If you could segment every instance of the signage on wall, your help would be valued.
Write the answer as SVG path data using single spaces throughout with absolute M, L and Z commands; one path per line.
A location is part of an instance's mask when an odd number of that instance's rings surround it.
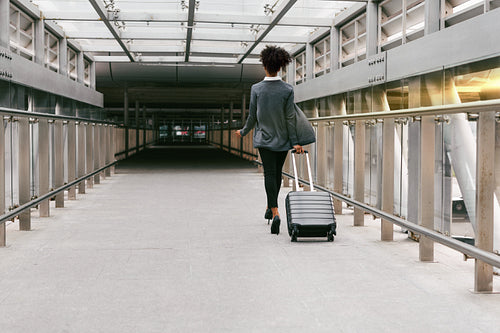
M 8 80 L 13 78 L 13 74 L 10 69 L 11 69 L 12 56 L 10 52 L 2 48 L 0 48 L 0 79 Z
M 386 52 L 383 53 L 367 59 L 367 63 L 368 69 L 367 68 L 368 77 L 367 79 L 369 84 L 377 84 L 382 83 L 386 81 L 386 71 L 387 65 Z

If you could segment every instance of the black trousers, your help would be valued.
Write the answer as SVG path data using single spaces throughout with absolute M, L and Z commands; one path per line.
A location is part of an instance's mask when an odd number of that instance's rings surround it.
M 267 197 L 267 202 L 268 208 L 274 208 L 278 207 L 278 196 L 281 185 L 281 177 L 282 169 L 288 153 L 288 151 L 278 152 L 273 151 L 263 148 L 259 148 L 259 152 L 261 157 L 264 169 L 265 184 L 265 188 Z

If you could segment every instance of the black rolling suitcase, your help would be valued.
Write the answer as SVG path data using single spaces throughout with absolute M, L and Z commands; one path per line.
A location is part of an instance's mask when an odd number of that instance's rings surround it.
M 328 241 L 333 241 L 336 234 L 336 223 L 331 195 L 326 192 L 315 192 L 313 184 L 308 152 L 305 152 L 306 157 L 311 191 L 297 191 L 289 192 L 285 200 L 286 208 L 288 231 L 292 242 L 297 241 L 297 237 L 327 237 Z M 295 179 L 296 189 L 299 188 L 298 182 L 297 169 L 295 161 L 295 149 L 291 154 Z

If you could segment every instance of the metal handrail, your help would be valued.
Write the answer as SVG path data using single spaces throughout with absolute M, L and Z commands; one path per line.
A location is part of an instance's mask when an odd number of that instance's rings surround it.
M 439 243 L 464 254 L 470 257 L 475 258 L 495 267 L 500 268 L 500 256 L 484 250 L 479 249 L 476 247 L 443 235 L 433 230 L 428 229 L 419 225 L 395 216 L 340 194 L 319 185 L 315 184 L 314 187 L 319 190 L 331 194 L 334 198 L 338 199 L 363 210 L 387 221 L 407 229 L 417 234 L 423 235 Z M 299 178 L 299 182 L 309 187 L 310 183 L 307 181 Z M 283 171 L 282 174 L 292 179 L 295 177 L 291 174 Z M 256 160 L 254 163 L 262 166 L 262 162 Z
M 36 118 L 42 118 L 58 120 L 74 121 L 81 122 L 94 123 L 98 123 L 119 126 L 122 124 L 114 122 L 101 120 L 96 120 L 85 118 L 70 116 L 52 114 L 35 112 L 23 111 L 22 110 L 0 107 L 0 114 L 7 113 L 8 115 L 17 116 Z
M 5 221 L 10 220 L 14 218 L 24 211 L 37 205 L 40 203 L 53 197 L 59 193 L 71 187 L 75 186 L 89 178 L 97 174 L 118 163 L 120 161 L 114 161 L 101 168 L 96 170 L 89 174 L 81 177 L 48 193 L 41 196 L 36 199 L 22 205 L 11 211 L 0 216 L 0 224 L 5 223 Z
M 490 111 L 500 111 L 500 99 L 495 99 L 493 100 L 445 105 L 422 107 L 391 111 L 374 112 L 359 114 L 349 114 L 323 117 L 309 118 L 309 121 L 324 121 L 347 120 L 362 120 L 390 118 L 409 117 L 421 116 L 438 115 L 458 113 L 474 113 Z

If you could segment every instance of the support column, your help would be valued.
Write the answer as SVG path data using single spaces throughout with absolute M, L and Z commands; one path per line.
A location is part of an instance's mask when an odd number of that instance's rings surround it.
M 424 29 L 424 36 L 440 30 L 441 14 L 441 0 L 426 0 L 424 7 L 424 18 L 425 22 Z
M 10 42 L 10 1 L 8 0 L 0 0 L 0 46 L 4 47 L 5 48 L 9 48 Z
M 78 147 L 77 151 L 78 157 L 78 168 L 77 177 L 79 178 L 84 176 L 85 174 L 85 162 L 86 157 L 85 150 L 85 126 L 83 122 L 79 122 L 78 127 Z M 85 193 L 85 182 L 81 182 L 78 186 L 78 191 L 81 195 Z
M 31 198 L 30 193 L 30 136 L 29 119 L 23 117 L 18 119 L 19 133 L 18 151 L 19 155 L 19 204 L 22 205 L 29 202 Z M 19 224 L 20 230 L 27 231 L 31 230 L 31 210 L 29 208 L 19 215 Z
M 228 132 L 228 150 L 230 154 L 232 150 L 232 135 L 231 133 L 233 121 L 233 109 L 234 105 L 232 101 L 230 102 L 229 111 Z
M 331 143 L 327 141 L 326 133 L 328 128 L 326 122 L 319 122 L 317 129 L 317 139 L 316 143 L 317 151 L 317 183 L 322 186 L 326 186 L 327 172 L 328 164 L 327 145 Z
M 420 138 L 420 122 L 416 121 L 410 121 L 408 125 L 408 222 L 418 223 L 420 220 L 420 178 L 421 174 L 420 167 L 420 155 L 421 151 Z M 416 108 L 421 106 L 421 91 L 422 87 L 420 78 L 409 79 L 408 100 L 409 108 Z M 409 236 L 413 233 L 409 231 Z
M 147 121 L 146 112 L 147 110 L 145 105 L 143 105 L 143 120 L 142 125 L 143 123 L 143 149 L 145 149 L 147 144 L 147 130 L 146 132 L 147 125 Z M 191 130 L 192 132 L 192 129 Z
M 0 123 L 0 183 L 0 215 L 3 215 L 5 212 L 5 129 L 4 124 L 3 115 L 0 115 L 1 122 Z M 0 247 L 6 247 L 6 224 L 4 221 L 0 226 Z M 0 13 L 2 11 L 2 7 L 0 7 Z M 3 4 L 0 0 L 0 6 Z
M 46 194 L 50 191 L 49 176 L 50 171 L 49 166 L 49 125 L 47 120 L 42 118 L 43 119 L 39 119 L 38 126 L 38 145 L 39 153 L 38 151 L 39 174 L 39 195 L 41 196 Z M 44 201 L 39 204 L 39 217 L 50 217 L 50 199 Z
M 77 54 L 77 82 L 82 83 L 84 82 L 84 69 L 85 65 L 84 60 L 84 53 L 83 51 L 79 51 Z
M 86 174 L 88 174 L 92 172 L 94 164 L 94 142 L 93 127 L 94 127 L 91 123 L 87 123 L 89 124 L 86 124 Z M 94 180 L 93 176 L 87 179 L 87 187 L 89 188 L 93 188 Z
M 100 145 L 99 168 L 103 167 L 105 166 L 106 156 L 107 141 L 106 140 L 106 127 L 104 124 L 100 124 L 99 129 Z M 102 179 L 105 179 L 106 175 L 105 176 L 105 171 L 104 171 L 100 173 Z
M 43 18 L 35 20 L 35 42 L 34 40 L 35 46 L 35 63 L 40 64 L 38 65 L 44 66 L 45 64 L 45 45 L 44 41 L 45 37 L 45 27 Z
M 57 119 L 54 123 L 54 155 L 55 159 L 54 168 L 55 172 L 54 185 L 56 189 L 64 185 L 64 150 L 63 139 L 64 141 L 63 132 L 63 122 Z M 56 208 L 64 208 L 64 191 L 56 195 Z
M 100 143 L 100 128 L 99 124 L 94 124 L 94 151 L 93 149 L 94 155 L 94 162 L 93 169 L 94 171 L 100 168 L 100 158 L 101 154 Z M 100 174 L 96 174 L 94 177 L 94 183 L 96 184 L 100 184 L 100 178 L 101 180 Z
M 224 148 L 224 110 L 225 112 L 224 107 L 221 108 L 220 123 L 220 142 L 221 150 L 225 149 Z
M 495 179 L 495 112 L 480 112 L 479 117 L 477 131 L 477 157 L 476 180 L 476 231 L 475 246 L 481 249 L 489 252 L 493 252 L 494 233 L 494 201 Z M 493 292 L 493 267 L 477 259 L 475 261 L 475 277 L 474 292 Z
M 125 130 L 124 128 L 125 134 L 125 158 L 127 158 L 129 154 L 128 149 L 129 151 L 129 128 L 128 130 L 129 124 L 129 104 L 128 89 L 127 84 L 125 84 L 124 93 L 124 122 Z
M 111 161 L 112 144 L 111 137 L 112 126 L 110 125 L 109 125 L 105 127 L 105 133 L 106 141 L 105 145 L 106 145 L 105 165 L 107 165 L 112 162 Z M 111 168 L 107 168 L 105 171 L 105 176 L 110 178 L 111 174 Z
M 241 128 L 243 128 L 246 118 L 246 95 L 244 92 L 242 96 L 241 117 L 241 124 L 242 124 Z M 243 158 L 245 149 L 244 148 L 244 141 L 243 137 L 241 138 L 240 139 L 240 157 Z M 284 186 L 288 187 L 288 178 L 286 177 L 284 177 Z
M 395 154 L 394 149 L 394 118 L 385 118 L 383 125 L 383 134 L 382 181 L 382 210 L 390 214 L 394 214 L 394 158 Z M 381 224 L 381 241 L 393 241 L 393 224 L 390 222 L 382 219 Z
M 377 54 L 378 46 L 378 6 L 376 2 L 372 0 L 368 0 L 366 11 L 367 15 L 366 21 L 367 19 L 366 32 L 367 36 L 366 47 L 367 57 L 373 56 Z
M 340 120 L 334 122 L 334 166 L 333 164 L 334 172 L 334 192 L 342 194 L 343 190 L 343 147 L 344 127 L 343 122 Z M 342 201 L 334 198 L 334 210 L 336 214 L 342 214 Z
M 422 116 L 421 123 L 421 193 L 420 195 L 421 209 L 420 213 L 421 219 L 419 224 L 422 226 L 432 230 L 434 229 L 434 187 L 435 131 L 435 125 L 434 116 Z M 420 234 L 419 245 L 419 257 L 421 261 L 434 261 L 434 250 L 433 241 Z
M 314 61 L 315 63 L 314 56 L 314 47 L 312 44 L 308 43 L 306 45 L 306 81 L 312 80 L 314 77 Z
M 330 53 L 331 61 L 331 70 L 332 72 L 338 69 L 339 69 L 339 47 L 340 32 L 339 28 L 335 27 L 332 27 L 330 31 L 330 39 L 331 55 Z
M 90 66 L 90 88 L 95 89 L 96 89 L 96 65 L 94 61 L 91 61 Z
M 354 153 L 355 157 L 354 162 L 354 199 L 360 202 L 364 202 L 365 171 L 365 122 L 357 119 L 355 126 L 355 144 Z M 364 211 L 360 209 L 355 207 L 354 210 L 354 226 L 364 226 Z
M 59 40 L 59 73 L 64 76 L 68 76 L 67 47 L 67 39 L 64 37 Z
M 76 126 L 75 122 L 71 121 L 67 123 L 68 145 L 68 182 L 72 182 L 77 178 L 76 175 Z M 71 187 L 68 191 L 68 200 L 76 200 L 76 187 Z
M 136 138 L 136 144 L 135 148 L 137 154 L 138 153 L 140 148 L 139 141 L 139 110 L 140 108 L 139 101 L 136 101 L 135 110 L 135 120 Z

